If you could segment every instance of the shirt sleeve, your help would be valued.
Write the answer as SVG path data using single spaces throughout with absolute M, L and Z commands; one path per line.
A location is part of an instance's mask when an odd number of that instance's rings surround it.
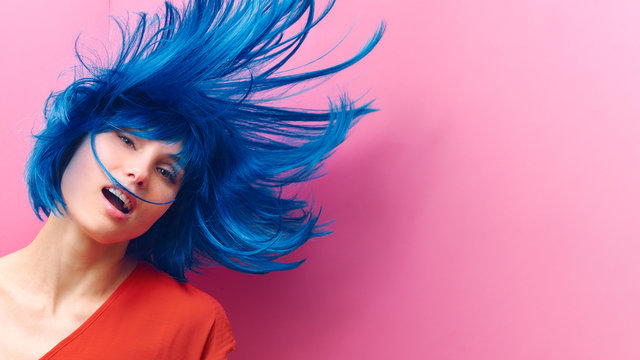
M 235 349 L 236 343 L 227 317 L 222 307 L 219 303 L 215 302 L 213 310 L 211 325 L 207 341 L 203 350 L 201 360 L 225 360 L 228 354 Z

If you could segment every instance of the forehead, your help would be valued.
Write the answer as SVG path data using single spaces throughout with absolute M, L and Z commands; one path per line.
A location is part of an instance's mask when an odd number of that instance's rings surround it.
M 176 153 L 181 151 L 183 147 L 183 139 L 176 137 L 166 137 L 166 134 L 159 134 L 157 130 L 140 129 L 121 127 L 114 127 L 110 130 L 117 132 L 123 133 L 131 136 L 141 143 L 152 144 L 159 146 L 168 150 L 173 149 Z
M 157 116 L 152 113 L 121 113 L 108 118 L 103 123 L 98 132 L 103 132 L 113 130 L 123 131 L 141 138 L 152 140 L 158 140 L 174 144 L 181 141 L 189 136 L 191 132 L 187 122 L 181 119 L 167 116 Z
M 138 136 L 134 134 L 130 134 L 140 143 L 146 146 L 152 146 L 157 148 L 168 155 L 179 156 L 183 148 L 183 141 L 170 141 L 154 139 L 150 139 Z

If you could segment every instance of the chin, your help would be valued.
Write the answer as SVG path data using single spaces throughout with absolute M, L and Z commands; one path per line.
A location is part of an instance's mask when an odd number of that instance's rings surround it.
M 91 239 L 97 243 L 103 245 L 125 244 L 132 240 L 134 238 L 129 237 L 115 236 L 107 236 L 106 237 L 104 233 L 99 236 L 92 236 L 88 234 Z
M 83 231 L 87 237 L 91 239 L 95 242 L 99 244 L 105 245 L 109 245 L 123 243 L 127 243 L 130 241 L 143 234 L 144 232 L 135 231 L 123 232 L 122 229 L 113 228 L 107 229 L 98 226 L 96 227 L 85 227 Z

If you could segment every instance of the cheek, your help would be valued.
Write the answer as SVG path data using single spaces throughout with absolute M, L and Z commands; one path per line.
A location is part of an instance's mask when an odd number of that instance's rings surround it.
M 64 170 L 60 184 L 63 197 L 68 207 L 73 205 L 76 200 L 81 200 L 89 195 L 84 192 L 88 188 L 87 184 L 92 184 L 92 180 L 99 178 L 102 173 L 95 162 L 87 140 L 81 143 Z
M 144 209 L 137 209 L 136 211 L 140 210 L 139 215 L 135 218 L 133 223 L 135 228 L 136 228 L 134 237 L 140 236 L 148 230 L 166 213 L 170 206 L 171 205 L 161 205 L 145 204 Z
M 111 133 L 100 133 L 95 136 L 95 150 L 98 157 L 105 167 L 109 168 L 120 164 L 120 162 L 127 154 L 123 150 L 121 140 Z
M 167 212 L 171 205 L 169 204 L 167 205 L 151 205 L 154 206 L 156 208 L 153 217 L 153 223 L 157 222 L 157 220 L 158 220 Z

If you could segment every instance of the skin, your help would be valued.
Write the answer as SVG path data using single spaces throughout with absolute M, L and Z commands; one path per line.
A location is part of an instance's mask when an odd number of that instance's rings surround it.
M 112 184 L 95 160 L 87 137 L 80 145 L 63 174 L 61 188 L 68 212 L 62 217 L 50 216 L 37 236 L 27 247 L 0 259 L 0 324 L 0 359 L 36 359 L 41 357 L 76 329 L 98 309 L 135 268 L 137 261 L 124 255 L 129 241 L 145 232 L 166 212 L 170 205 L 154 205 L 138 200 L 135 208 L 126 219 L 115 218 L 106 208 L 101 188 Z M 175 163 L 171 155 L 181 151 L 181 145 L 139 138 L 127 133 L 108 132 L 96 135 L 95 146 L 99 157 L 111 175 L 135 194 L 152 201 L 173 200 L 180 186 L 180 175 L 172 182 L 167 176 Z

